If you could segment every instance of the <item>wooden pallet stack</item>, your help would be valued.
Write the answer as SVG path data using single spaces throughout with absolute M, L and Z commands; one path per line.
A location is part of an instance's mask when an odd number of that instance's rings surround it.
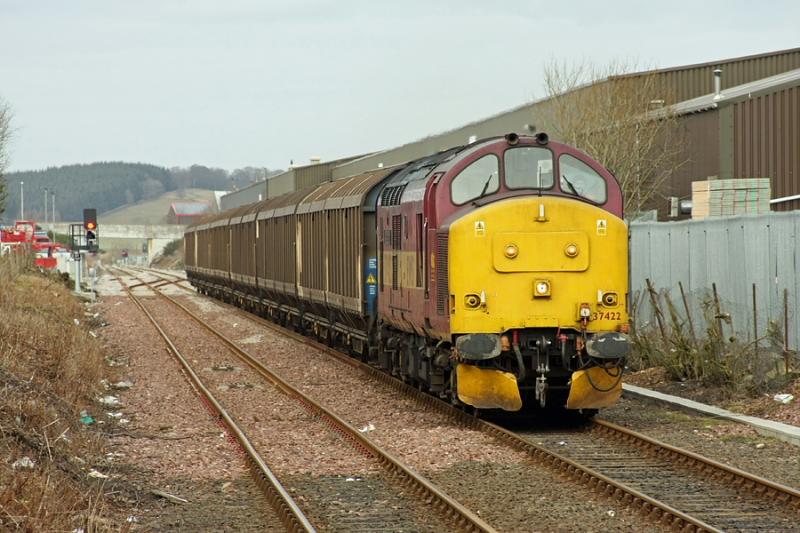
M 701 219 L 710 217 L 765 213 L 770 211 L 770 203 L 771 194 L 769 178 L 741 178 L 739 179 L 710 179 L 703 181 L 696 181 L 692 183 L 692 219 Z

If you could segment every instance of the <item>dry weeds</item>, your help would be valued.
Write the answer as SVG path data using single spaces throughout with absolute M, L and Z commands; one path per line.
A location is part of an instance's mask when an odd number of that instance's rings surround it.
M 771 321 L 767 330 L 759 339 L 747 341 L 739 340 L 731 331 L 731 318 L 710 293 L 698 301 L 703 316 L 690 318 L 684 307 L 676 303 L 669 291 L 643 291 L 635 296 L 632 312 L 632 337 L 634 348 L 628 363 L 634 371 L 654 367 L 662 367 L 673 381 L 690 381 L 716 388 L 727 396 L 754 397 L 790 386 L 798 377 L 797 370 L 800 366 L 797 353 L 783 351 L 781 321 Z M 641 313 L 642 301 L 649 297 L 654 313 L 650 319 Z
M 86 476 L 90 468 L 102 461 L 101 438 L 79 421 L 81 410 L 91 409 L 93 398 L 99 394 L 103 359 L 99 342 L 89 333 L 91 319 L 58 277 L 45 275 L 35 270 L 29 257 L 11 256 L 0 259 L 0 405 L 0 529 L 16 531 L 118 531 L 101 517 L 107 507 L 101 483 Z

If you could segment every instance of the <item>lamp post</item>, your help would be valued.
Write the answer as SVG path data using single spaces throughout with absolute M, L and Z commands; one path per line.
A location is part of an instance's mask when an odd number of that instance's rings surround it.
M 48 189 L 46 186 L 44 189 L 44 223 L 45 227 L 47 226 L 48 204 Z
M 24 182 L 20 180 L 20 219 L 24 221 Z

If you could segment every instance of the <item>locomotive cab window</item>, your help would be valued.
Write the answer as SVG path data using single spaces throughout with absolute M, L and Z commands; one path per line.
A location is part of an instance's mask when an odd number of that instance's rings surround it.
M 475 161 L 465 168 L 452 180 L 450 188 L 452 202 L 457 205 L 461 205 L 470 201 L 495 192 L 499 189 L 499 161 L 496 155 L 488 154 Z
M 587 164 L 568 154 L 564 154 L 559 157 L 560 187 L 562 191 L 567 194 L 571 194 L 597 204 L 602 204 L 606 202 L 607 198 L 607 188 L 605 179 Z
M 553 157 L 551 151 L 545 148 L 524 146 L 505 150 L 504 158 L 506 186 L 511 189 L 550 189 L 554 185 L 553 172 Z

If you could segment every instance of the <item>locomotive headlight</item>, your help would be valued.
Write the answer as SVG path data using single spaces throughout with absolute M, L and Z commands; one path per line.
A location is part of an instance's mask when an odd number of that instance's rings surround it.
M 534 297 L 549 297 L 551 293 L 551 286 L 549 280 L 540 279 L 534 281 Z
M 568 257 L 573 258 L 577 256 L 579 252 L 579 249 L 577 245 L 573 243 L 569 243 L 565 248 L 564 252 Z
M 517 245 L 512 243 L 511 244 L 507 244 L 504 249 L 504 254 L 507 258 L 512 259 L 513 259 L 518 256 L 519 251 Z

